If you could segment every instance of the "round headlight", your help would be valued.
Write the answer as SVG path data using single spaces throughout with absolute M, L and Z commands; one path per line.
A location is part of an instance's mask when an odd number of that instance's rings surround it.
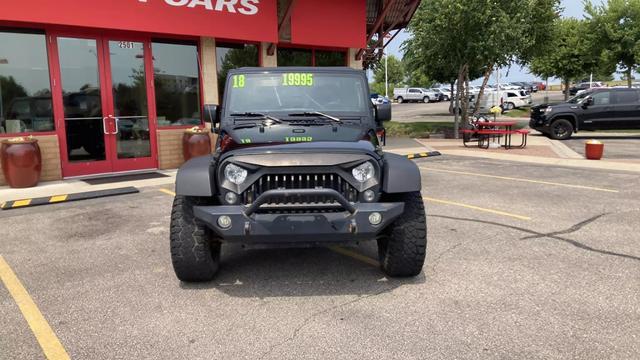
M 373 165 L 369 162 L 366 162 L 356 167 L 352 170 L 352 174 L 356 180 L 363 183 L 369 180 L 374 177 L 375 173 L 375 169 Z
M 243 184 L 247 177 L 248 171 L 234 164 L 230 164 L 226 166 L 224 171 L 225 179 L 237 185 Z

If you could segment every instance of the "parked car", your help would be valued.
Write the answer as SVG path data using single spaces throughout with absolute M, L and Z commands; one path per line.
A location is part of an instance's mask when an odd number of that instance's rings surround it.
M 502 106 L 504 110 L 511 110 L 523 107 L 532 105 L 532 99 L 531 94 L 524 90 L 508 90 L 501 93 L 501 98 Z
M 530 127 L 539 131 L 552 138 L 562 140 L 568 139 L 576 132 L 586 130 L 611 130 L 640 129 L 640 89 L 597 88 L 586 91 L 564 103 L 554 104 L 545 104 L 532 107 Z
M 495 106 L 500 106 L 506 111 L 531 105 L 532 101 L 531 95 L 523 90 L 509 90 L 507 91 L 486 91 L 481 98 L 479 102 L 479 112 L 485 114 L 489 113 L 491 108 Z M 475 94 L 473 97 L 475 103 Z
M 546 84 L 542 82 L 533 82 L 533 84 L 535 84 L 537 88 L 537 91 L 542 91 L 546 90 Z
M 379 104 L 389 104 L 390 102 L 391 101 L 387 98 L 377 93 L 372 93 L 370 96 L 371 100 L 374 105 Z
M 393 94 L 394 98 L 398 103 L 411 102 L 422 102 L 427 103 L 432 102 L 437 100 L 438 95 L 434 92 L 427 89 L 421 88 L 395 88 Z
M 509 83 L 504 83 L 499 85 L 500 90 L 519 90 L 523 88 L 521 86 Z
M 444 96 L 443 101 L 450 101 L 453 97 L 453 95 L 450 88 L 442 87 L 438 88 L 438 89 Z
M 584 82 L 577 84 L 569 88 L 569 94 L 570 96 L 574 96 L 578 95 L 579 92 L 588 90 L 594 88 L 602 88 L 607 86 L 604 83 L 600 82 Z
M 429 88 L 431 89 L 426 89 L 435 93 L 437 97 L 437 100 L 438 102 L 445 101 L 445 97 L 446 97 L 444 93 L 437 88 Z

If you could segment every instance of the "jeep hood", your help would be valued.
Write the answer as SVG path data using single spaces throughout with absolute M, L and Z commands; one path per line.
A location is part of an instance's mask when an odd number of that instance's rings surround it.
M 361 159 L 363 155 L 367 155 L 379 160 L 382 155 L 381 149 L 375 147 L 371 142 L 363 140 L 351 142 L 326 141 L 295 143 L 263 144 L 253 145 L 229 151 L 223 155 L 222 160 L 233 157 L 235 161 L 240 161 L 265 166 L 295 166 L 318 165 L 333 165 L 332 162 L 342 163 L 357 159 Z M 281 156 L 285 154 L 289 156 Z

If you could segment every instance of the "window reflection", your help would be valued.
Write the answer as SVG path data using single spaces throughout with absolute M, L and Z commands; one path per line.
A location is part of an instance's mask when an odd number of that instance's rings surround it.
M 200 92 L 198 58 L 198 49 L 196 45 L 190 44 L 180 44 L 160 42 L 154 42 L 152 46 L 154 67 L 154 80 L 158 126 L 187 125 L 197 125 L 201 124 L 200 107 Z
M 329 51 L 315 50 L 315 65 L 320 67 L 341 66 L 346 66 L 346 52 L 342 51 Z
M 311 49 L 305 49 L 283 48 L 277 48 L 277 58 L 278 66 L 313 66 L 313 54 Z
M 20 32 L 0 32 L 0 133 L 41 132 L 54 130 L 48 60 L 46 49 L 46 40 L 44 34 Z
M 229 70 L 242 67 L 255 67 L 259 66 L 258 46 L 252 44 L 230 43 L 219 43 L 216 48 L 218 84 L 219 90 L 219 97 L 222 99 L 225 87 L 227 75 Z
M 67 142 L 67 156 L 70 162 L 106 160 L 103 123 L 102 118 L 103 117 L 98 62 L 97 42 L 95 39 L 65 38 L 60 37 L 57 42 L 58 48 L 65 119 L 65 130 Z

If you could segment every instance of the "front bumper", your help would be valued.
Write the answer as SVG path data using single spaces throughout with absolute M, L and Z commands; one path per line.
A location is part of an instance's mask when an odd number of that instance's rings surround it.
M 530 118 L 529 127 L 531 128 L 539 131 L 543 133 L 547 133 L 549 130 L 549 124 L 547 118 L 543 115 L 539 116 Z
M 374 239 L 384 229 L 404 212 L 404 203 L 349 203 L 336 191 L 325 189 L 321 190 L 277 190 L 267 192 L 260 196 L 252 206 L 237 205 L 233 206 L 194 206 L 194 215 L 227 242 L 234 242 L 244 244 L 270 244 L 293 245 L 309 244 L 316 245 L 355 242 Z M 260 213 L 260 205 L 269 202 L 270 198 L 281 197 L 297 197 L 312 192 L 321 193 L 335 198 L 342 206 L 345 211 L 333 212 L 303 213 Z M 369 216 L 376 211 L 382 215 L 382 222 L 375 226 L 369 222 Z M 231 226 L 224 228 L 218 225 L 218 219 L 222 216 L 228 216 L 231 221 Z

